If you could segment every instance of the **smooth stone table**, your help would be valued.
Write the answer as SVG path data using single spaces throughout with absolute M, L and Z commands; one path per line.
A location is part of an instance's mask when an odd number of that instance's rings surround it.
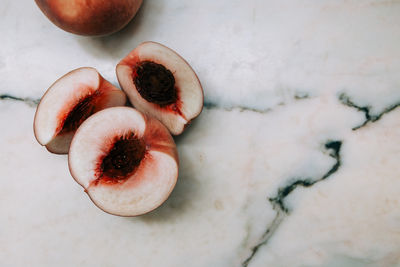
M 76 36 L 62 31 L 50 23 L 31 0 L 17 1 L 3 0 L 0 9 L 1 50 L 0 57 L 0 266 L 135 266 L 148 267 L 317 266 L 400 266 L 400 89 L 400 1 L 347 0 L 260 1 L 210 1 L 146 0 L 135 19 L 122 31 L 109 37 L 95 38 Z M 176 188 L 163 206 L 144 216 L 129 218 L 112 216 L 98 209 L 68 173 L 67 156 L 50 154 L 35 141 L 32 128 L 35 106 L 46 89 L 60 76 L 77 67 L 92 66 L 116 86 L 115 65 L 132 49 L 145 40 L 157 41 L 174 49 L 192 65 L 201 80 L 205 95 L 204 111 L 181 136 L 175 138 L 180 156 L 180 175 Z

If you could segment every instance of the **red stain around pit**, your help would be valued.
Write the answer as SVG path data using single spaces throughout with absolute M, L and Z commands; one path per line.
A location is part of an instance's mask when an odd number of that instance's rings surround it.
M 159 105 L 157 108 L 167 112 L 176 114 L 182 117 L 186 120 L 186 118 L 184 114 L 183 114 L 181 110 L 182 108 L 182 102 L 180 99 L 180 92 L 178 88 L 176 87 L 175 86 L 177 93 L 177 98 L 176 103 L 173 103 L 169 105 L 163 107 L 159 107 Z
M 131 71 L 131 79 L 134 86 L 134 81 L 138 75 L 137 72 L 137 68 L 142 62 L 147 61 L 148 61 L 165 66 L 161 63 L 155 59 L 149 59 L 141 60 L 136 50 L 134 50 L 124 58 L 119 64 L 124 65 L 130 67 Z M 180 92 L 180 88 L 176 86 L 175 87 L 175 88 L 177 96 L 176 102 L 168 105 L 162 106 L 152 103 L 155 109 L 161 110 L 165 112 L 176 114 L 182 117 L 186 120 L 185 116 L 182 112 L 182 106 L 183 104 L 181 100 Z M 175 73 L 171 71 L 173 75 Z
M 102 163 L 103 157 L 99 158 L 97 161 L 97 166 L 95 173 L 95 179 L 89 183 L 89 187 L 102 186 L 114 187 L 118 186 L 131 187 L 135 187 L 139 183 L 140 183 L 143 178 L 146 177 L 145 173 L 147 173 L 150 164 L 154 164 L 152 156 L 146 152 L 138 167 L 134 169 L 131 173 L 127 174 L 125 178 L 119 178 L 111 177 L 103 175 L 103 173 L 100 167 Z
M 103 109 L 107 105 L 108 97 L 109 92 L 116 89 L 101 76 L 99 78 L 100 80 L 98 88 L 91 88 L 86 85 L 81 85 L 75 90 L 81 94 L 81 97 L 77 99 L 73 99 L 69 102 L 67 102 L 58 114 L 57 119 L 59 123 L 56 129 L 55 135 L 61 135 L 72 132 L 75 132 L 82 123 L 89 117 L 93 114 Z
M 172 113 L 176 114 L 186 119 L 186 118 L 182 112 L 182 103 L 180 94 L 180 88 L 178 88 L 175 84 L 174 88 L 176 91 L 176 101 L 173 103 L 166 105 L 161 105 L 153 103 L 151 103 L 156 109 L 161 110 L 165 112 Z M 132 81 L 134 81 L 137 77 L 138 76 L 137 71 L 137 67 L 144 61 L 135 61 L 134 65 L 131 65 L 132 71 Z M 162 65 L 162 64 L 154 60 L 146 60 L 147 62 L 151 62 Z
M 145 147 L 144 155 L 138 166 L 128 173 L 120 177 L 110 177 L 109 174 L 114 172 L 108 172 L 108 176 L 104 171 L 104 166 L 103 161 L 108 156 L 115 146 L 115 145 L 118 140 L 125 139 L 131 135 L 127 132 L 123 137 L 117 136 L 105 140 L 104 145 L 102 150 L 107 152 L 98 157 L 96 161 L 95 172 L 92 182 L 90 182 L 89 186 L 106 186 L 117 187 L 122 186 L 125 188 L 134 187 L 136 186 L 145 179 L 151 179 L 154 177 L 153 173 L 158 169 L 157 166 L 158 162 L 154 157 L 151 152 L 154 151 L 160 152 L 170 156 L 178 162 L 178 155 L 174 141 L 169 132 L 159 121 L 151 117 L 145 116 L 146 124 L 146 129 L 141 139 Z M 131 149 L 130 152 L 135 152 L 135 149 Z
M 144 162 L 150 159 L 147 149 L 147 145 L 143 139 L 137 139 L 134 133 L 127 133 L 122 136 L 116 136 L 104 145 L 103 151 L 108 151 L 96 159 L 95 178 L 90 184 L 90 186 L 95 186 L 99 185 L 106 186 L 113 186 L 125 184 L 132 176 L 141 177 L 137 174 L 142 172 Z M 123 156 L 126 160 L 121 161 Z M 134 156 L 138 157 L 136 160 Z
M 72 100 L 64 105 L 64 108 L 58 113 L 57 119 L 59 122 L 58 126 L 56 130 L 56 135 L 61 135 L 66 133 L 75 131 L 80 125 L 84 120 L 94 113 L 96 102 L 100 94 L 99 92 L 93 89 L 82 86 L 78 91 L 83 92 L 83 96 L 77 100 Z

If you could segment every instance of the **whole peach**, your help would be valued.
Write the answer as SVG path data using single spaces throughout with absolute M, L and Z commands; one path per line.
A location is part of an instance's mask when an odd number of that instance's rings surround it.
M 49 20 L 62 29 L 75 34 L 93 36 L 105 35 L 113 33 L 121 29 L 134 17 L 142 3 L 142 0 L 35 0 L 36 3 Z

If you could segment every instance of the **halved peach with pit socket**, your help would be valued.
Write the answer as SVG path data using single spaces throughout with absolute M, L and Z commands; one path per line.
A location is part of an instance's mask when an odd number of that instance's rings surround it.
M 151 211 L 159 206 L 168 198 L 176 183 L 178 175 L 178 156 L 175 143 L 166 127 L 156 119 L 145 115 L 133 108 L 127 107 L 113 107 L 96 113 L 83 122 L 73 138 L 68 156 L 70 171 L 73 177 L 84 189 L 91 199 L 99 208 L 108 213 L 121 216 L 137 216 Z
M 98 73 L 96 69 L 88 67 L 83 67 L 72 71 L 66 74 L 55 82 L 46 92 L 42 98 L 37 108 L 34 121 L 34 131 L 36 139 L 40 144 L 45 146 L 50 152 L 58 154 L 64 154 L 68 153 L 71 140 L 77 129 L 83 121 L 93 114 L 105 108 L 125 105 L 126 101 L 126 96 L 124 92 L 114 86 L 106 80 Z
M 137 109 L 154 117 L 161 121 L 169 130 L 172 134 L 177 135 L 182 133 L 188 123 L 189 123 L 201 113 L 203 105 L 203 90 L 197 75 L 186 61 L 174 51 L 167 47 L 158 43 L 152 42 L 144 42 L 137 47 L 132 51 L 117 65 L 116 70 L 117 75 L 120 85 L 127 95 L 130 101 Z

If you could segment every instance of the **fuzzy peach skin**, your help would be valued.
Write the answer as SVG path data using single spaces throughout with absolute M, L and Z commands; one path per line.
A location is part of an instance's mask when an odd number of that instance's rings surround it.
M 68 32 L 81 35 L 96 36 L 111 34 L 120 30 L 133 18 L 142 4 L 142 0 L 35 0 L 37 5 L 50 21 L 60 28 Z

